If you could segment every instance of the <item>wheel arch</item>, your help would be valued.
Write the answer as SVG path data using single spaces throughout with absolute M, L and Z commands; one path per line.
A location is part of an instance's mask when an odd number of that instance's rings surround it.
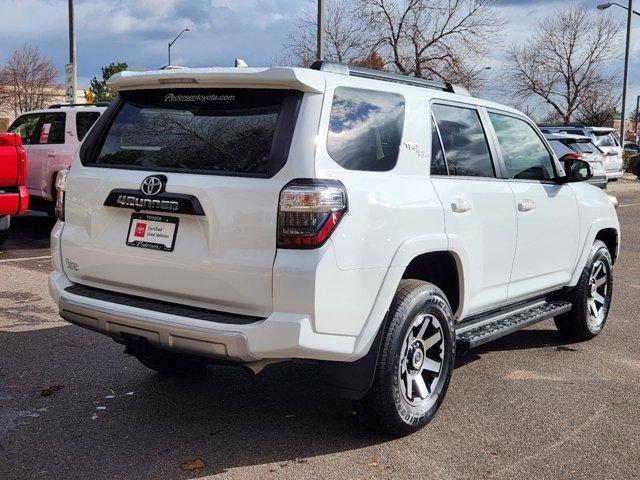
M 588 260 L 592 245 L 597 240 L 603 241 L 609 250 L 614 263 L 619 255 L 620 245 L 620 230 L 619 223 L 611 219 L 600 219 L 593 222 L 590 227 L 581 248 L 577 262 L 573 272 L 572 277 L 568 285 L 570 287 L 577 285 L 583 270 Z
M 454 313 L 462 310 L 464 300 L 464 260 L 455 252 L 443 248 L 429 251 L 415 251 L 410 255 L 398 251 L 386 275 L 366 324 L 359 337 L 354 350 L 354 362 L 322 362 L 322 376 L 326 384 L 338 395 L 348 399 L 357 400 L 363 397 L 373 381 L 382 338 L 387 320 L 387 314 L 394 296 L 402 280 L 410 278 L 429 282 L 439 287 L 446 294 Z M 450 292 L 455 300 L 449 299 Z
M 596 233 L 595 240 L 599 240 L 603 242 L 607 247 L 611 255 L 613 264 L 616 262 L 619 250 L 619 240 L 618 231 L 614 228 L 603 228 Z

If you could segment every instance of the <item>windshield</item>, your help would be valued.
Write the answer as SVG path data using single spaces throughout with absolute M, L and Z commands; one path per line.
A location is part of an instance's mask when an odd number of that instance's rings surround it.
M 230 89 L 179 89 L 175 90 L 147 90 L 124 92 L 122 105 L 110 125 L 98 154 L 88 163 L 100 165 L 153 170 L 240 174 L 255 176 L 267 176 L 274 136 L 287 90 Z

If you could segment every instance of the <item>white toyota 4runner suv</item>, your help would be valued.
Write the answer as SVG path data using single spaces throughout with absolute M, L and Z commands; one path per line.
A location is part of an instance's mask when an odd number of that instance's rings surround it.
M 192 373 L 211 363 L 236 363 L 257 371 L 269 363 L 291 359 L 317 362 L 327 384 L 351 400 L 368 423 L 396 435 L 409 434 L 429 422 L 442 402 L 452 373 L 455 354 L 553 316 L 561 334 L 576 341 L 595 337 L 605 324 L 612 296 L 612 266 L 619 251 L 619 225 L 612 198 L 585 181 L 591 176 L 589 164 L 576 158 L 561 166 L 536 126 L 520 111 L 472 97 L 458 87 L 322 61 L 309 68 L 221 68 L 119 73 L 109 83 L 120 94 L 91 130 L 68 171 L 58 177 L 57 224 L 52 233 L 53 272 L 48 285 L 62 317 L 72 323 L 111 336 L 150 369 L 166 373 Z

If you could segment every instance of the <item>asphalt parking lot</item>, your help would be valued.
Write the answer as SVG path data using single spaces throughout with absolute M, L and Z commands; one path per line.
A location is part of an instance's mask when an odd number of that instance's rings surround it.
M 619 199 L 623 238 L 622 251 L 616 267 L 613 307 L 604 333 L 589 343 L 564 344 L 550 320 L 475 350 L 459 359 L 445 403 L 431 424 L 415 435 L 397 440 L 370 431 L 361 425 L 348 402 L 327 395 L 314 367 L 306 364 L 272 365 L 256 377 L 231 367 L 211 367 L 201 376 L 177 379 L 158 376 L 122 353 L 123 348 L 109 339 L 61 322 L 47 292 L 49 218 L 33 214 L 15 221 L 11 239 L 0 252 L 0 479 L 54 478 L 59 479 L 256 478 L 335 479 L 385 478 L 440 479 L 631 479 L 640 477 L 640 254 L 640 184 L 620 183 L 609 188 Z

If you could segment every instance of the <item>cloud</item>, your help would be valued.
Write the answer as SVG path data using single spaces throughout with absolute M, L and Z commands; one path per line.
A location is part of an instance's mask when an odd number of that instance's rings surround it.
M 172 47 L 172 63 L 191 66 L 231 65 L 235 57 L 244 58 L 252 66 L 264 65 L 282 56 L 282 46 L 299 12 L 315 2 L 293 0 L 76 0 L 76 25 L 79 75 L 83 80 L 99 74 L 100 67 L 114 61 L 126 61 L 133 69 L 156 68 L 166 63 L 167 44 L 184 26 L 191 29 Z M 67 0 L 21 0 L 4 9 L 0 21 L 0 30 L 3 40 L 0 44 L 0 62 L 7 58 L 12 50 L 26 44 L 37 46 L 43 54 L 51 58 L 61 74 L 68 59 Z M 496 0 L 496 7 L 511 21 L 505 28 L 504 45 L 524 41 L 535 32 L 535 24 L 555 9 L 567 5 L 565 0 Z M 634 17 L 633 48 L 631 59 L 631 95 L 640 94 L 640 23 Z M 493 76 L 502 63 L 502 55 L 498 48 L 486 62 L 494 69 L 488 75 Z M 625 13 L 622 9 L 612 7 L 607 13 L 623 21 Z M 594 9 L 599 0 L 586 0 L 580 3 Z M 622 60 L 618 57 L 611 68 L 622 69 Z M 80 85 L 86 87 L 82 79 Z

